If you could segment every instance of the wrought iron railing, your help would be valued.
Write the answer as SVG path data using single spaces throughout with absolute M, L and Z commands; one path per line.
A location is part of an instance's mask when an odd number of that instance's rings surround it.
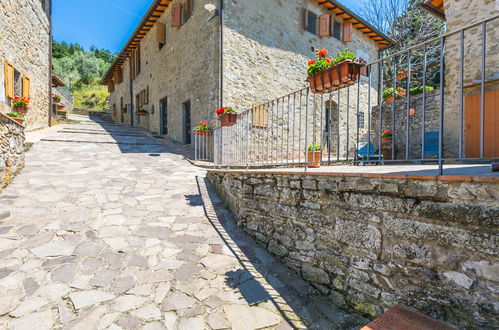
M 210 130 L 199 130 L 193 129 L 194 145 L 194 151 L 195 161 L 213 161 L 213 132 Z
M 487 104 L 487 93 L 495 90 L 499 76 L 499 54 L 490 51 L 497 46 L 499 34 L 498 15 L 369 63 L 367 77 L 359 76 L 355 85 L 321 94 L 313 94 L 306 88 L 239 113 L 236 125 L 228 127 L 220 127 L 214 130 L 214 164 L 220 166 L 257 166 L 302 164 L 313 163 L 317 154 L 322 163 L 345 162 L 350 163 L 437 162 L 442 174 L 444 161 L 498 159 L 499 155 L 499 141 L 490 136 L 491 129 L 485 126 L 486 117 L 499 116 L 499 105 L 491 101 Z M 312 153 L 307 160 L 308 149 L 318 144 L 321 149 L 321 153 Z M 381 136 L 384 130 L 390 130 L 391 138 Z M 474 80 L 478 74 L 480 78 L 478 82 Z

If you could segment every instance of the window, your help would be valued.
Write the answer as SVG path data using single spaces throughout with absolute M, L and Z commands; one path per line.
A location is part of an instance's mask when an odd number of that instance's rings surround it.
M 191 123 L 191 105 L 190 101 L 188 101 L 183 104 L 183 113 L 184 133 L 184 144 L 191 144 L 191 133 L 192 128 Z
M 316 24 L 317 26 L 317 16 L 314 14 L 308 11 L 307 10 L 306 19 L 306 30 L 311 33 L 313 34 L 317 34 L 317 29 Z
M 22 94 L 22 76 L 20 72 L 14 69 L 14 96 L 21 96 Z
M 124 107 L 124 101 L 122 96 L 120 99 L 120 109 L 122 112 L 125 108 Z
M 333 23 L 333 37 L 339 40 L 342 40 L 341 35 L 342 25 L 339 23 L 335 21 Z
M 364 112 L 359 112 L 358 115 L 357 121 L 358 121 L 357 123 L 358 127 L 362 129 L 365 128 L 365 116 Z

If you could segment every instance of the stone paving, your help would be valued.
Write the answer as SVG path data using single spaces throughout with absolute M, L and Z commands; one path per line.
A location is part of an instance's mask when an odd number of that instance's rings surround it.
M 236 226 L 230 212 L 226 210 L 206 182 L 204 170 L 193 166 L 171 148 L 131 128 L 86 120 L 65 126 L 58 132 L 35 143 L 27 154 L 26 167 L 0 197 L 0 329 L 208 329 L 281 329 L 304 328 L 329 329 L 355 329 L 369 321 L 359 316 L 342 311 L 267 252 Z

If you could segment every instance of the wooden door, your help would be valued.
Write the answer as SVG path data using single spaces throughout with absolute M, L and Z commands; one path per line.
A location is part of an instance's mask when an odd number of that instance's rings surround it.
M 490 158 L 499 157 L 499 89 L 485 92 L 484 125 L 484 158 Z M 481 94 L 476 94 L 465 97 L 465 144 L 466 158 L 480 158 L 480 118 Z

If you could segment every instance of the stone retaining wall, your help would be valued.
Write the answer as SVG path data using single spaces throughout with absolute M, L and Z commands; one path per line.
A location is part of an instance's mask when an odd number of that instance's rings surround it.
M 499 215 L 499 179 L 489 178 L 453 177 L 418 176 L 418 180 L 402 175 L 347 175 L 283 173 L 239 172 L 209 171 L 208 177 L 220 195 L 236 215 L 240 226 L 266 246 L 269 251 L 278 256 L 326 295 L 344 307 L 375 316 L 387 308 L 400 302 L 435 318 L 448 322 L 460 328 L 492 328 L 499 325 L 497 316 L 499 311 L 499 237 L 498 233 Z
M 25 159 L 24 154 L 25 138 L 24 131 L 24 127 L 18 124 L 2 114 L 0 114 L 0 192 L 4 189 L 15 176 L 21 171 L 24 166 Z

